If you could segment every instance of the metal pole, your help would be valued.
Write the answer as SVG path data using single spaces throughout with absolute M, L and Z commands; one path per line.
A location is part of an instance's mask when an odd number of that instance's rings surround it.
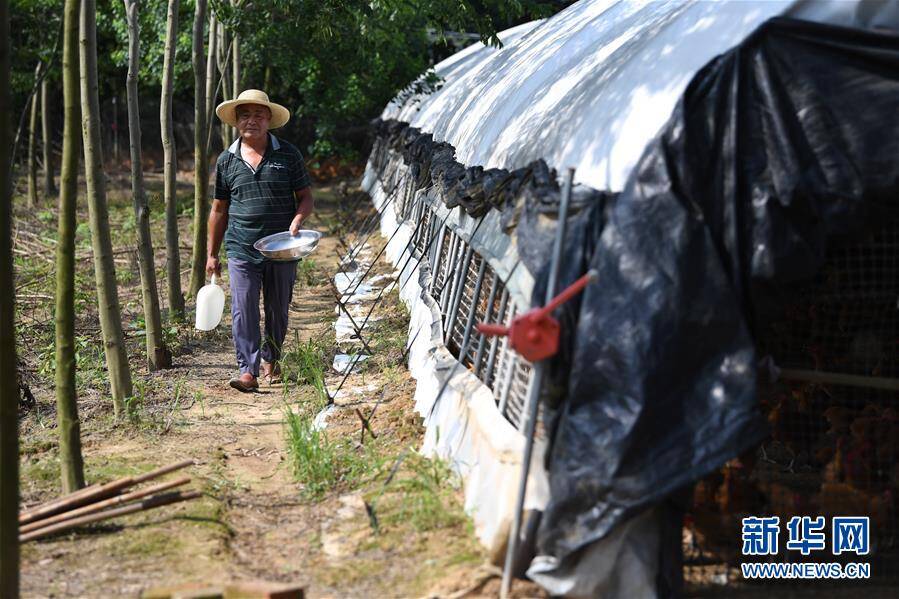
M 519 356 L 512 350 L 508 346 L 508 340 L 504 339 L 503 341 L 506 360 L 502 361 L 506 369 L 501 371 L 502 376 L 501 391 L 498 406 L 500 414 L 506 417 L 505 411 L 508 404 L 508 399 L 514 378 L 514 374 L 518 367 Z
M 895 391 L 899 391 L 899 379 L 895 378 L 868 376 L 798 369 L 785 369 L 780 369 L 780 378 L 784 380 L 790 380 L 857 387 Z
M 484 377 L 485 384 L 491 386 L 494 371 L 496 367 L 496 354 L 500 345 L 499 337 L 492 337 L 487 362 L 487 366 Z M 499 322 L 505 322 L 506 309 L 509 297 L 508 290 L 504 288 L 501 295 L 500 304 L 496 320 Z
M 435 258 L 441 254 L 445 239 L 447 235 L 445 231 L 446 227 L 446 217 L 437 231 L 437 244 L 429 248 L 426 254 L 428 257 L 428 261 L 431 267 L 431 280 L 427 292 L 433 295 L 433 291 L 437 283 L 437 274 L 435 270 L 437 259 Z M 450 216 L 448 212 L 447 217 Z
M 493 316 L 495 299 L 498 287 L 499 277 L 494 271 L 488 298 L 486 313 L 484 317 L 484 322 L 491 322 Z M 480 365 L 482 361 L 487 339 L 485 336 L 481 336 L 479 340 L 473 365 L 473 370 L 479 377 L 481 369 Z M 486 377 L 483 382 L 487 383 Z M 485 259 L 484 264 L 487 264 Z
M 461 240 L 458 234 L 453 231 L 452 238 L 446 258 L 445 265 L 441 268 L 442 282 L 439 292 L 439 301 L 441 316 L 447 313 L 448 307 L 449 297 L 454 289 L 454 285 L 458 272 L 455 263 L 458 258 L 458 249 L 461 244 Z M 439 255 L 437 260 L 440 261 Z
M 457 313 L 468 277 L 468 273 L 472 259 L 473 251 L 472 246 L 468 245 L 463 258 L 462 265 L 457 272 L 456 283 L 453 288 L 448 305 L 448 311 L 445 317 L 446 328 L 444 333 L 447 340 L 451 339 L 453 327 L 457 318 Z M 460 239 L 460 245 L 462 244 Z
M 479 297 L 486 271 L 487 263 L 486 259 L 482 258 L 472 295 L 472 299 L 463 333 L 462 346 L 466 346 L 470 337 L 477 311 L 479 301 Z M 473 363 L 473 369 L 477 375 L 477 365 Z M 464 362 L 465 356 L 460 356 L 460 361 Z
M 533 448 L 540 393 L 546 369 L 545 360 L 534 364 L 534 372 L 526 406 L 527 422 L 525 432 L 525 445 L 521 465 L 521 473 L 519 487 L 507 549 L 501 589 L 501 599 L 507 599 L 511 587 L 513 562 L 517 549 L 520 528 L 527 487 L 527 483 Z M 550 271 L 547 286 L 545 303 L 549 303 L 555 295 L 561 259 L 562 247 L 566 231 L 567 219 L 574 174 L 574 168 L 568 168 L 561 196 L 557 228 L 550 265 Z

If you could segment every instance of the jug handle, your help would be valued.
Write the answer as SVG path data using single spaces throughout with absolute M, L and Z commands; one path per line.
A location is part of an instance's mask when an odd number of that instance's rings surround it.
M 214 272 L 211 276 L 211 284 L 215 285 L 216 283 L 216 276 Z

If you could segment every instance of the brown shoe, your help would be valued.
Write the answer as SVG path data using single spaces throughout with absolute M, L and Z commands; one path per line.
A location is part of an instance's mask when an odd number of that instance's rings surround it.
M 233 378 L 229 381 L 229 385 L 233 388 L 245 393 L 249 393 L 258 389 L 258 383 L 256 377 L 249 373 L 242 373 L 239 377 Z
M 270 385 L 281 382 L 281 371 L 280 364 L 277 362 L 270 363 L 262 361 L 261 364 L 261 378 L 266 381 Z

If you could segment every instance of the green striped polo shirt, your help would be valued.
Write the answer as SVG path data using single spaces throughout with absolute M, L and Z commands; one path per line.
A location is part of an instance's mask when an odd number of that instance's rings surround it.
M 226 150 L 217 159 L 214 198 L 228 202 L 228 224 L 224 239 L 228 258 L 236 258 L 260 264 L 265 258 L 252 246 L 257 240 L 268 235 L 288 230 L 297 208 L 297 203 L 294 192 L 309 187 L 310 182 L 302 154 L 295 146 L 270 134 L 269 143 L 262 161 L 255 170 L 240 156 L 240 137 Z

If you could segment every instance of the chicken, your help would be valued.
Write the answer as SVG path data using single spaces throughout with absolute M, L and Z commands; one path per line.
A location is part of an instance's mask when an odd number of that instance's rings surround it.
M 740 532 L 742 528 L 742 518 L 748 515 L 760 513 L 763 505 L 763 499 L 754 482 L 749 479 L 749 470 L 745 464 L 754 462 L 754 452 L 748 452 L 746 455 L 727 463 L 723 468 L 698 482 L 694 490 L 694 499 L 693 506 L 685 521 L 685 525 L 690 532 L 696 548 L 703 556 L 726 562 L 734 562 L 738 557 Z
M 846 434 L 848 434 L 850 425 L 855 414 L 851 409 L 841 406 L 830 406 L 822 413 L 827 421 L 829 427 L 826 434 L 836 437 Z
M 843 436 L 838 439 L 833 458 L 826 466 L 823 473 L 823 479 L 825 483 L 846 483 L 859 489 L 871 490 L 874 486 L 875 478 L 871 467 L 872 457 L 874 456 L 873 447 L 869 440 Z
M 721 471 L 716 471 L 698 482 L 694 488 L 693 501 L 693 510 L 715 510 L 715 496 L 718 488 L 723 481 L 723 476 Z
M 850 434 L 850 426 L 855 416 L 855 412 L 843 406 L 830 406 L 822 413 L 828 424 L 828 428 L 819 440 L 816 448 L 814 449 L 813 454 L 816 463 L 823 465 L 828 464 L 833 458 L 835 453 L 837 442 L 839 438 Z
M 730 463 L 723 468 L 723 479 L 715 494 L 714 500 L 720 514 L 746 514 L 757 513 L 763 502 L 763 498 L 754 482 L 749 479 L 748 474 L 743 466 Z
M 740 538 L 742 527 L 742 514 L 724 514 L 707 511 L 700 511 L 688 515 L 685 519 L 685 527 L 689 530 L 696 550 L 702 558 L 710 559 L 717 562 L 734 563 L 740 559 Z

